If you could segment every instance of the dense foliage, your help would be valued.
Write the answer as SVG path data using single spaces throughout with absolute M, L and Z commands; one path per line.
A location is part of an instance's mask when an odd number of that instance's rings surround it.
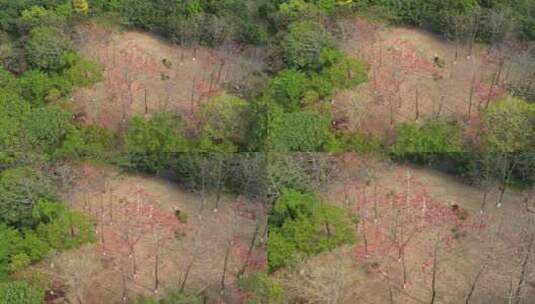
M 478 35 L 482 40 L 490 41 L 503 36 L 508 32 L 516 32 L 526 38 L 531 40 L 535 39 L 535 19 L 533 15 L 535 11 L 535 1 L 531 0 L 411 0 L 404 1 L 387 0 L 365 0 L 357 2 L 357 6 L 362 9 L 367 9 L 371 7 L 381 7 L 388 11 L 400 21 L 409 24 L 426 26 L 438 32 L 446 33 L 453 32 L 461 27 L 468 27 Z
M 324 251 L 333 249 L 344 244 L 353 244 L 356 240 L 354 226 L 358 221 L 349 212 L 339 207 L 320 200 L 312 194 L 298 192 L 294 190 L 287 189 L 282 191 L 281 195 L 274 205 L 270 219 L 270 234 L 268 242 L 268 262 L 271 271 L 282 267 L 289 266 L 304 258 L 318 254 Z

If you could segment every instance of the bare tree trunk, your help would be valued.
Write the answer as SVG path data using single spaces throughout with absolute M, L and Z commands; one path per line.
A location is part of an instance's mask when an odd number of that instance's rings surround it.
M 433 253 L 433 260 L 432 279 L 432 284 L 431 289 L 432 295 L 431 299 L 430 304 L 434 304 L 436 299 L 436 282 L 438 263 L 438 255 L 439 239 L 437 235 L 437 239 L 435 243 L 435 247 Z
M 216 184 L 217 182 L 216 191 L 216 210 L 218 210 L 221 199 L 221 194 L 223 190 L 223 161 L 220 157 L 222 156 L 218 154 L 217 165 L 217 179 Z
M 154 276 L 154 293 L 158 293 L 159 285 L 160 285 L 159 274 L 159 268 L 160 260 L 159 249 L 156 249 L 155 261 Z M 158 245 L 159 247 L 159 244 Z
M 438 110 L 436 114 L 436 119 L 439 119 L 442 111 L 444 101 L 445 97 L 446 96 L 442 95 L 440 101 Z
M 250 258 L 252 254 L 256 240 L 258 236 L 260 229 L 260 224 L 261 223 L 257 222 L 254 234 L 248 249 L 247 255 L 244 264 L 240 270 L 237 275 L 238 278 L 241 278 L 245 272 L 249 263 Z
M 482 214 L 484 213 L 487 201 L 487 198 L 489 190 L 488 187 L 485 186 L 484 189 L 482 201 L 480 208 L 480 213 Z
M 374 181 L 374 222 L 377 222 L 378 220 L 378 210 L 377 193 L 377 183 L 378 182 Z
M 390 126 L 393 126 L 394 124 L 394 110 L 393 103 L 390 99 Z
M 190 103 L 190 111 L 192 116 L 194 115 L 194 111 L 195 97 L 195 90 L 196 80 L 194 77 L 192 84 L 191 94 Z
M 221 284 L 221 288 L 220 291 L 222 292 L 224 291 L 226 287 L 225 282 L 228 265 L 228 261 L 230 254 L 230 250 L 232 243 L 232 242 L 230 239 L 228 242 L 226 251 L 224 259 L 224 266 L 220 284 Z
M 403 247 L 401 255 L 401 261 L 403 276 L 403 288 L 406 288 L 408 281 L 408 274 L 406 262 L 405 251 Z
M 127 296 L 126 281 L 126 277 L 123 271 L 122 276 L 122 299 L 123 303 L 126 303 L 127 301 Z
M 482 266 L 477 273 L 474 279 L 470 285 L 470 287 L 467 295 L 465 300 L 465 304 L 470 304 L 471 299 L 481 276 L 487 267 L 488 265 L 488 259 Z
M 420 116 L 419 105 L 419 90 L 417 87 L 415 95 L 415 117 L 416 121 L 418 121 Z
M 217 84 L 219 85 L 221 82 L 221 78 L 223 69 L 226 63 L 225 60 L 223 60 L 218 70 L 217 77 Z
M 531 256 L 533 244 L 535 239 L 535 235 L 531 234 L 530 238 L 524 259 L 523 259 L 520 277 L 514 293 L 514 304 L 519 304 L 521 299 L 522 289 L 525 284 L 526 279 L 527 281 L 529 260 Z
M 195 256 L 194 256 L 188 265 L 182 281 L 180 285 L 180 292 L 183 292 L 185 288 L 187 281 L 189 277 L 190 272 L 193 266 L 196 259 Z
M 475 87 L 476 73 L 474 69 L 470 90 L 469 100 L 468 119 L 470 122 L 471 118 L 473 102 L 473 98 Z
M 500 77 L 502 68 L 502 64 L 500 64 L 497 74 L 494 75 L 493 80 L 489 89 L 489 93 L 488 93 L 486 102 L 485 107 L 486 110 L 490 104 L 494 90 L 494 89 L 498 82 L 498 78 Z
M 513 168 L 509 161 L 508 156 L 508 155 L 503 154 L 501 157 L 503 162 L 500 186 L 500 193 L 497 205 L 497 207 L 501 207 L 503 202 L 505 192 L 510 181 L 510 176 L 511 178 Z
M 394 300 L 393 293 L 392 284 L 390 278 L 386 279 L 388 280 L 388 284 L 389 298 L 389 302 L 390 304 L 394 304 Z
M 145 86 L 144 91 L 144 104 L 145 106 L 144 113 L 146 117 L 148 114 L 149 109 L 148 106 L 148 102 L 147 89 Z
M 368 241 L 366 228 L 365 221 L 367 219 L 363 219 L 362 222 L 362 235 L 364 243 L 364 245 L 365 255 L 368 256 Z

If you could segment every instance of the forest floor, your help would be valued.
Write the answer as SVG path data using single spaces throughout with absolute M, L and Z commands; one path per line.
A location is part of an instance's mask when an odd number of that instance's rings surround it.
M 455 44 L 421 29 L 405 27 L 394 27 L 370 22 L 361 18 L 344 20 L 341 48 L 349 55 L 363 60 L 369 64 L 369 82 L 353 90 L 341 91 L 334 97 L 337 115 L 349 117 L 351 129 L 382 137 L 390 134 L 392 127 L 401 122 L 419 120 L 438 116 L 465 122 L 477 123 L 479 115 L 478 108 L 483 108 L 488 100 L 493 101 L 503 96 L 506 91 L 502 81 L 506 73 L 492 86 L 493 81 L 498 69 L 498 58 L 486 47 L 475 44 L 471 52 L 469 46 Z M 470 100 L 472 98 L 472 108 L 468 117 Z
M 436 303 L 464 303 L 467 293 L 477 274 L 481 271 L 471 303 L 503 303 L 509 300 L 511 285 L 514 290 L 520 275 L 530 233 L 535 233 L 535 215 L 526 213 L 522 203 L 527 194 L 509 189 L 505 194 L 501 208 L 495 206 L 500 194 L 495 187 L 488 193 L 485 211 L 480 213 L 483 190 L 465 184 L 453 177 L 433 170 L 412 166 L 389 164 L 374 160 L 355 158 L 345 164 L 345 177 L 334 183 L 324 194 L 326 198 L 348 208 L 358 214 L 360 219 L 357 245 L 351 248 L 342 248 L 313 258 L 304 265 L 306 275 L 290 275 L 287 285 L 297 287 L 295 293 L 318 299 L 318 303 L 328 303 L 326 299 L 339 299 L 331 303 L 355 303 L 355 298 L 361 303 L 430 303 L 435 247 L 437 251 L 436 283 Z M 532 258 L 527 265 L 528 272 L 527 281 L 522 287 L 523 300 L 519 303 L 532 303 L 535 299 L 535 262 Z
M 219 291 L 224 267 L 226 251 L 229 247 L 228 269 L 225 281 L 226 286 L 232 286 L 236 279 L 236 275 L 245 264 L 249 247 L 257 224 L 261 234 L 265 229 L 266 217 L 261 205 L 248 202 L 242 197 L 224 196 L 216 212 L 214 197 L 208 196 L 202 213 L 200 196 L 181 189 L 174 183 L 162 179 L 138 175 L 123 174 L 112 168 L 84 164 L 77 169 L 78 178 L 74 180 L 66 199 L 74 208 L 91 216 L 95 221 L 97 240 L 95 244 L 81 249 L 60 254 L 52 260 L 52 264 L 58 265 L 55 273 L 64 274 L 66 278 L 76 277 L 80 280 L 65 282 L 68 296 L 73 297 L 79 293 L 86 303 L 103 303 L 104 298 L 109 303 L 122 303 L 121 296 L 124 292 L 129 299 L 136 294 L 162 294 L 170 288 L 180 288 L 189 267 L 191 267 L 185 288 L 190 291 Z M 255 246 L 251 255 L 246 272 L 263 269 L 267 266 L 264 246 Z M 175 210 L 180 210 L 182 217 L 175 217 Z M 154 272 L 158 271 L 158 284 Z M 156 256 L 159 267 L 156 271 Z
M 227 84 L 238 83 L 251 73 L 261 71 L 263 66 L 262 61 L 256 49 L 238 49 L 234 46 L 224 46 L 217 49 L 182 47 L 174 45 L 155 35 L 139 31 L 120 31 L 115 28 L 93 23 L 78 29 L 80 39 L 78 46 L 80 52 L 102 64 L 104 68 L 104 81 L 91 88 L 78 90 L 73 98 L 74 110 L 88 124 L 95 123 L 111 129 L 119 129 L 133 115 L 148 115 L 160 111 L 174 112 L 192 120 L 200 102 L 224 89 Z

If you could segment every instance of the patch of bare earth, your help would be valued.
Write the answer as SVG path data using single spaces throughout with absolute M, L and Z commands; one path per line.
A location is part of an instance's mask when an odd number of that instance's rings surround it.
M 344 22 L 342 49 L 351 56 L 361 59 L 369 64 L 369 82 L 356 89 L 339 92 L 334 98 L 338 115 L 349 117 L 351 129 L 379 136 L 389 136 L 393 126 L 401 122 L 419 120 L 434 117 L 443 117 L 473 124 L 477 124 L 480 108 L 504 95 L 506 91 L 502 79 L 493 79 L 499 70 L 498 59 L 483 46 L 475 45 L 472 50 L 467 46 L 461 46 L 448 42 L 441 38 L 419 29 L 403 27 L 392 27 L 371 23 L 360 18 Z
M 529 243 L 535 231 L 535 214 L 527 213 L 522 202 L 527 194 L 514 191 L 507 191 L 502 208 L 496 206 L 499 196 L 497 188 L 488 192 L 486 208 L 481 213 L 483 190 L 466 185 L 448 175 L 417 167 L 393 165 L 357 157 L 346 157 L 345 175 L 324 194 L 330 201 L 337 202 L 359 215 L 358 244 L 350 249 L 336 250 L 311 260 L 296 274 L 303 293 L 295 292 L 295 294 L 316 299 L 320 296 L 325 297 L 338 287 L 337 296 L 351 298 L 332 303 L 397 303 L 430 303 L 433 296 L 433 277 L 435 277 L 435 303 L 464 303 L 473 285 L 474 289 L 469 303 L 503 303 L 515 298 L 518 291 L 520 303 L 532 303 L 535 299 L 535 288 L 529 283 L 535 281 L 535 261 L 532 257 L 535 250 Z M 314 284 L 318 285 L 317 294 L 308 289 Z M 334 271 L 341 277 L 327 280 Z M 349 263 L 348 271 L 339 263 Z M 289 284 L 291 289 L 295 291 L 295 284 Z M 312 303 L 329 303 L 316 300 Z
M 260 52 L 252 48 L 240 48 L 234 45 L 223 46 L 218 49 L 211 49 L 200 47 L 190 48 L 173 45 L 154 35 L 144 32 L 135 31 L 119 32 L 97 24 L 91 24 L 79 30 L 80 41 L 78 46 L 81 53 L 101 63 L 104 68 L 104 81 L 94 87 L 77 91 L 73 98 L 75 112 L 87 123 L 98 124 L 111 129 L 119 129 L 133 115 L 148 115 L 160 111 L 174 112 L 192 120 L 193 114 L 197 111 L 199 103 L 223 89 L 224 84 L 238 82 L 251 73 L 262 69 Z
M 202 213 L 200 213 L 201 200 L 199 196 L 182 190 L 174 183 L 161 179 L 135 175 L 122 174 L 114 169 L 83 164 L 77 171 L 78 177 L 70 193 L 66 194 L 73 207 L 89 215 L 94 219 L 97 236 L 97 242 L 82 249 L 59 254 L 51 263 L 55 269 L 51 271 L 65 287 L 68 299 L 82 298 L 84 303 L 125 303 L 140 294 L 159 296 L 171 288 L 197 292 L 217 290 L 216 295 L 222 287 L 223 273 L 226 267 L 224 283 L 226 289 L 233 289 L 239 272 L 245 267 L 245 273 L 265 268 L 266 264 L 265 248 L 254 246 L 252 252 L 248 255 L 250 244 L 257 226 L 263 231 L 266 223 L 264 211 L 260 205 L 253 204 L 240 197 L 225 197 L 216 212 L 214 199 L 209 198 Z

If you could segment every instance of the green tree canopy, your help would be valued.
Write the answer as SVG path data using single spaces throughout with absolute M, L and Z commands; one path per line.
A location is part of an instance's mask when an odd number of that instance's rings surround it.
M 32 29 L 28 40 L 26 44 L 26 48 L 27 60 L 32 67 L 48 71 L 60 71 L 65 67 L 65 63 L 63 59 L 63 55 L 72 48 L 70 40 L 57 28 L 46 26 L 45 26 Z
M 287 34 L 281 42 L 282 53 L 284 61 L 288 67 L 307 71 L 317 71 L 322 68 L 321 55 L 326 49 L 334 48 L 333 40 L 329 33 L 318 23 L 307 21 L 300 21 L 290 25 Z
M 295 191 L 290 189 L 284 189 L 275 204 L 270 219 L 270 232 L 268 242 L 268 263 L 271 270 L 291 265 L 294 262 L 346 244 L 353 244 L 356 240 L 354 227 L 357 219 L 347 211 L 334 205 L 322 201 L 314 195 Z
M 297 111 L 301 106 L 301 101 L 309 85 L 307 76 L 305 74 L 295 70 L 284 70 L 271 80 L 264 94 L 264 98 L 268 98 L 268 101 L 277 103 L 288 111 Z
M 507 98 L 489 106 L 489 107 L 484 113 L 483 118 L 485 129 L 484 139 L 489 150 L 496 152 L 512 152 L 533 151 L 535 148 L 535 105 L 517 98 Z
M 41 150 L 44 152 L 52 154 L 56 149 L 60 148 L 70 132 L 73 132 L 74 128 L 71 122 L 72 116 L 71 114 L 55 106 L 47 106 L 34 109 L 25 116 L 23 120 L 26 138 L 29 144 L 36 148 Z
M 224 93 L 210 99 L 201 105 L 200 114 L 202 129 L 202 133 L 215 143 L 229 142 L 236 145 L 244 145 L 246 136 L 249 126 L 249 106 L 246 101 L 238 97 Z
M 444 154 L 463 152 L 462 141 L 462 135 L 461 128 L 455 122 L 451 122 L 439 120 L 430 120 L 422 123 L 412 122 L 402 123 L 396 127 L 396 141 L 391 147 L 391 151 L 396 158 L 405 158 L 414 160 L 418 162 L 430 162 L 437 156 Z
M 285 113 L 280 109 L 275 108 L 270 114 L 269 128 L 267 136 L 267 150 L 274 152 L 315 152 L 328 151 L 330 144 L 335 140 L 331 130 L 331 120 L 327 116 L 307 111 L 289 113 Z
M 35 224 L 33 213 L 34 208 L 39 200 L 45 198 L 54 198 L 54 189 L 51 183 L 41 172 L 25 167 L 18 167 L 20 168 L 9 169 L 0 173 L 0 221 L 12 225 L 19 227 L 31 226 Z
M 171 156 L 176 153 L 188 152 L 191 146 L 183 133 L 182 121 L 180 117 L 163 113 L 155 115 L 148 120 L 140 117 L 135 117 L 130 120 L 125 140 L 126 146 L 126 150 L 129 160 L 129 165 L 140 170 L 151 172 L 157 172 L 163 168 L 168 163 Z
M 28 283 L 20 281 L 13 281 L 15 282 L 1 283 L 0 286 L 0 303 L 5 304 L 10 304 L 14 303 L 21 304 L 42 304 L 44 301 L 44 291 L 35 288 L 29 285 Z

